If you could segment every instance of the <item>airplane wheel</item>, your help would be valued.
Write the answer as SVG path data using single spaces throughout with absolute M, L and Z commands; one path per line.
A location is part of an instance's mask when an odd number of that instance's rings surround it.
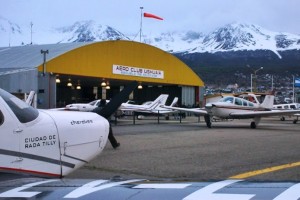
M 256 126 L 255 122 L 251 122 L 250 128 L 251 127 L 253 129 L 257 128 L 256 127 Z
M 293 119 L 293 124 L 296 124 L 298 120 L 296 118 L 294 121 Z

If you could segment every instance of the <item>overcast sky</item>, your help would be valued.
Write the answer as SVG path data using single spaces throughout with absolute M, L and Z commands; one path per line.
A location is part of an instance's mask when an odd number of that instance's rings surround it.
M 77 21 L 86 20 L 93 20 L 102 25 L 108 25 L 126 34 L 131 34 L 138 33 L 141 19 L 141 13 L 140 6 L 144 7 L 143 11 L 157 15 L 163 18 L 163 21 L 147 18 L 143 18 L 143 33 L 148 34 L 167 31 L 173 31 L 192 30 L 202 32 L 208 32 L 226 24 L 234 22 L 238 22 L 256 24 L 272 31 L 285 32 L 300 34 L 300 0 L 180 0 L 80 0 L 0 0 L 0 15 L 18 24 L 30 26 L 30 22 L 33 21 L 33 28 L 45 28 L 58 27 L 72 24 Z

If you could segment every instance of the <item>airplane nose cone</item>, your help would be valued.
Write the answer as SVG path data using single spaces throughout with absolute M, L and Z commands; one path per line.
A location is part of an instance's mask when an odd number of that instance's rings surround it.
M 106 144 L 108 137 L 109 129 L 109 125 L 108 121 L 104 118 L 95 113 L 88 112 L 86 113 L 73 111 L 68 112 L 64 111 L 43 111 L 50 115 L 54 121 L 56 125 L 59 136 L 61 159 L 62 162 L 70 163 L 76 167 L 62 166 L 62 177 L 72 172 L 93 159 L 102 152 Z

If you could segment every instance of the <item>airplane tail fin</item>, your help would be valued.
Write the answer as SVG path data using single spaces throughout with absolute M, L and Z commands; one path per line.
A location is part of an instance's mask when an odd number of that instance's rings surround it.
M 162 94 L 157 98 L 150 104 L 148 109 L 154 109 L 161 105 L 165 105 L 169 95 L 165 94 Z
M 25 101 L 28 105 L 33 106 L 34 99 L 35 93 L 35 91 L 30 91 L 30 92 Z
M 138 82 L 136 81 L 134 81 L 125 86 L 123 90 L 111 99 L 107 105 L 99 111 L 97 111 L 97 113 L 105 118 L 109 118 L 120 106 L 122 103 L 127 101 L 131 92 L 138 86 Z
M 177 104 L 178 100 L 178 96 L 177 98 L 176 96 L 170 105 L 172 107 L 173 107 Z
M 264 100 L 261 104 L 261 106 L 268 109 L 272 109 L 274 104 L 274 97 L 275 99 L 273 92 L 272 94 L 266 95 Z

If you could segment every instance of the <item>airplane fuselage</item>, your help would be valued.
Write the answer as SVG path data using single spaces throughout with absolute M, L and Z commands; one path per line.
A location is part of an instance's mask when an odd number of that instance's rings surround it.
M 258 111 L 267 110 L 264 108 L 262 108 L 256 105 L 253 105 L 252 107 L 240 105 L 233 105 L 232 103 L 222 102 L 217 102 L 206 106 L 206 110 L 207 110 L 209 115 L 214 116 L 216 116 L 222 119 L 228 119 L 247 118 L 254 118 L 252 117 L 238 117 L 230 115 L 233 113 L 242 113 L 246 111 L 248 112 L 251 111 L 256 112 L 254 111 Z
M 95 113 L 70 112 L 49 110 L 38 110 L 33 108 L 14 96 L 7 93 L 0 89 L 0 131 L 1 135 L 0 146 L 0 170 L 5 171 L 30 173 L 38 175 L 47 176 L 62 177 L 67 175 L 91 160 L 102 151 L 107 141 L 109 129 L 109 124 L 107 120 Z

